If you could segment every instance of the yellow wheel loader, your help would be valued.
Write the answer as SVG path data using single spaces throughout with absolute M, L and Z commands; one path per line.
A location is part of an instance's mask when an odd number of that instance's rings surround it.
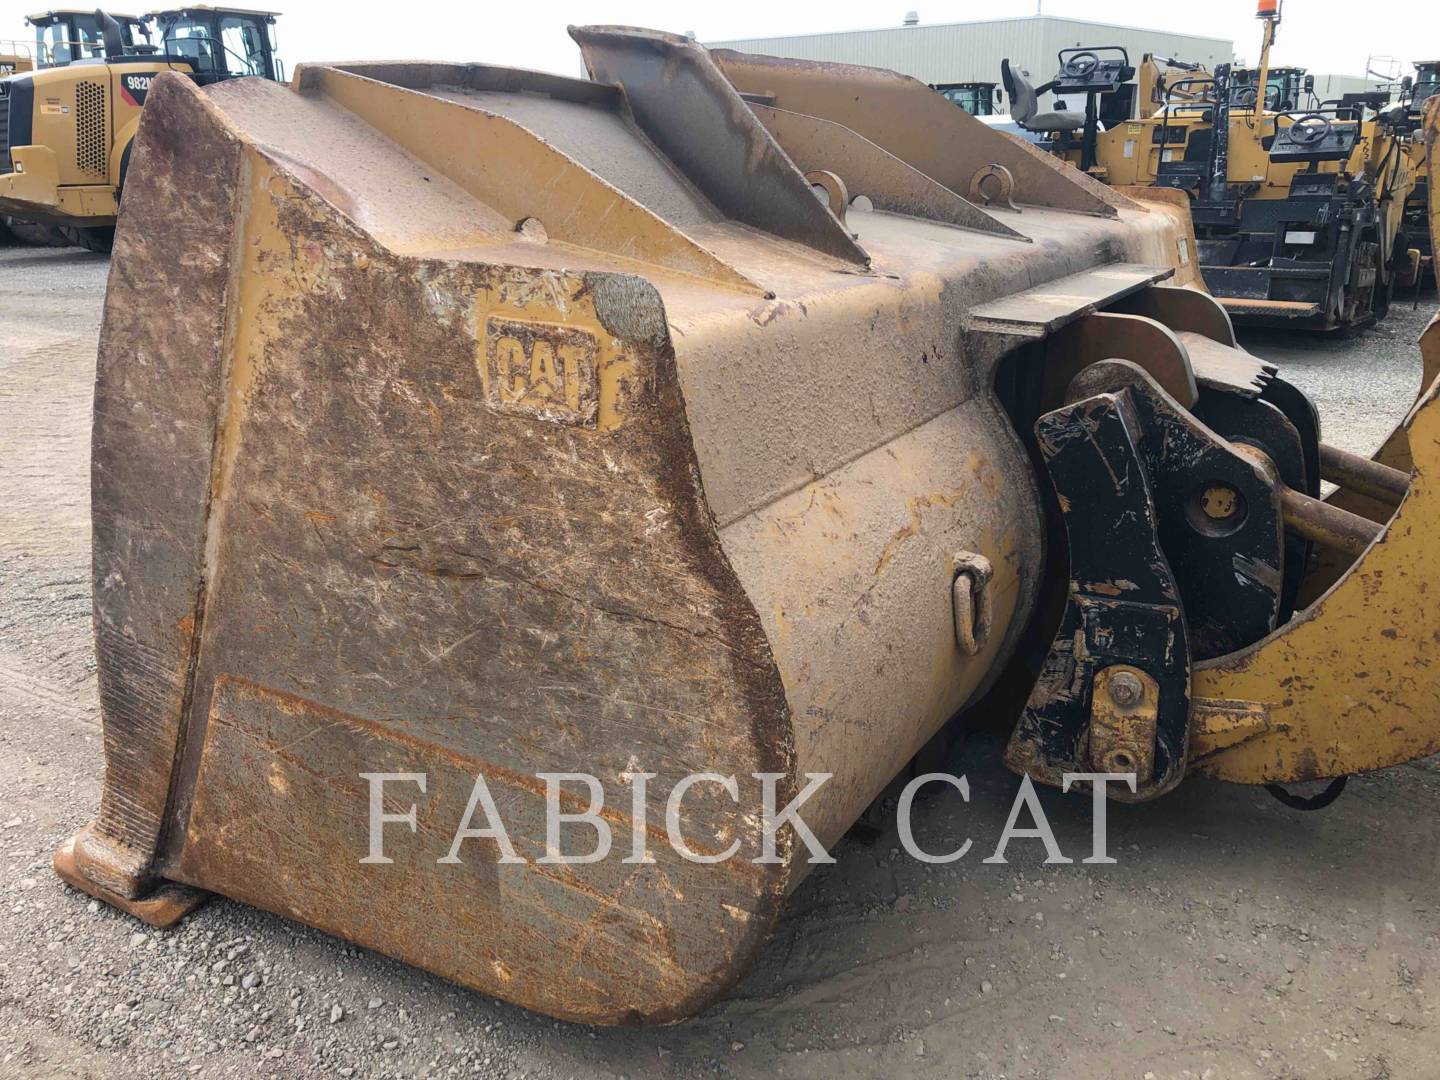
M 26 24 L 35 28 L 34 41 L 0 40 L 0 77 L 67 64 L 76 59 L 96 59 L 104 56 L 103 35 L 98 12 L 69 9 L 53 9 L 26 17 Z M 110 13 L 119 28 L 122 42 L 128 50 L 144 51 L 150 44 L 149 29 L 144 19 L 131 15 Z
M 1200 289 L 1188 208 L 1172 190 L 1116 191 L 987 126 L 918 82 L 888 71 L 715 51 L 658 31 L 575 28 L 592 81 L 467 63 L 304 64 L 292 83 L 157 76 L 139 130 L 101 332 L 93 442 L 94 614 L 107 772 L 98 817 L 55 856 L 65 881 L 154 925 L 170 925 L 212 892 L 254 904 L 555 1018 L 605 1024 L 675 1022 L 724 994 L 761 950 L 787 894 L 952 718 L 1013 719 L 1007 762 L 1031 782 L 1104 789 L 1134 802 L 1160 798 L 1193 773 L 1252 785 L 1321 780 L 1407 761 L 1440 750 L 1440 543 L 1440 321 L 1423 338 L 1427 380 L 1411 414 L 1373 461 L 1325 445 L 1314 406 L 1271 365 L 1237 347 L 1226 309 Z
M 1260 83 L 1263 78 L 1265 88 L 1263 108 L 1272 113 L 1291 112 L 1306 104 L 1318 104 L 1314 92 L 1314 76 L 1309 74 L 1305 68 L 1292 66 L 1268 66 L 1263 55 L 1261 68 L 1231 67 L 1231 95 L 1236 104 L 1248 107 L 1260 103 Z M 1274 18 L 1278 24 L 1279 12 L 1277 7 Z
M 33 41 L 0 41 L 0 173 L 7 169 L 4 158 L 8 137 L 9 117 L 5 99 L 8 92 L 4 79 L 10 75 L 64 66 L 76 60 L 95 60 L 105 55 L 100 13 L 94 10 L 52 9 L 26 17 L 26 24 L 34 28 Z M 0 243 L 13 238 L 28 244 L 66 246 L 78 243 L 93 243 L 100 238 L 91 233 L 31 220 L 18 220 L 12 215 L 0 211 Z M 114 13 L 110 16 L 118 26 L 121 43 L 127 52 L 142 53 L 154 51 L 146 21 L 133 15 Z
M 1124 50 L 1117 47 L 1062 49 L 1057 76 L 1042 88 L 1085 98 L 1086 114 L 1034 111 L 1035 92 L 1021 75 L 1002 63 L 1002 75 L 1012 98 L 1012 116 L 1025 129 L 1049 136 L 1043 145 L 1078 168 L 1109 184 L 1166 187 L 1185 193 L 1191 209 L 1205 284 L 1237 322 L 1248 325 L 1353 330 L 1385 315 L 1396 282 L 1408 276 L 1413 257 L 1403 221 L 1414 184 L 1413 129 L 1402 103 L 1387 107 L 1388 93 L 1351 94 L 1335 101 L 1315 102 L 1312 79 L 1300 68 L 1270 68 L 1269 57 L 1279 22 L 1278 4 L 1260 0 L 1264 34 L 1259 68 L 1242 70 L 1219 64 L 1213 73 L 1170 82 L 1160 108 L 1149 115 L 1124 122 L 1096 123 L 1135 72 Z
M 130 52 L 155 52 L 146 18 L 113 12 L 104 14 L 97 10 L 53 9 L 26 17 L 26 24 L 35 28 L 31 70 L 62 66 L 74 61 L 103 59 L 107 50 L 104 21 L 108 17 L 118 28 L 120 44 Z
M 199 5 L 156 12 L 142 21 L 126 17 L 124 24 L 100 11 L 84 17 L 71 11 L 32 17 L 37 26 L 37 68 L 0 80 L 0 215 L 57 227 L 75 243 L 96 250 L 109 250 L 118 208 L 128 177 L 133 142 L 151 83 L 163 71 L 183 73 L 200 85 L 242 76 L 282 77 L 274 51 L 274 13 Z

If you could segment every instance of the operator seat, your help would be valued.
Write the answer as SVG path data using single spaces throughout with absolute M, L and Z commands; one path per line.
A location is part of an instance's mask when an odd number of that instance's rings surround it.
M 1011 118 L 1020 128 L 1034 133 L 1063 132 L 1072 132 L 1084 128 L 1085 120 L 1083 114 L 1054 111 L 1039 114 L 1037 92 L 1019 71 L 1011 68 L 1008 59 L 1002 59 L 1002 81 L 1011 103 Z

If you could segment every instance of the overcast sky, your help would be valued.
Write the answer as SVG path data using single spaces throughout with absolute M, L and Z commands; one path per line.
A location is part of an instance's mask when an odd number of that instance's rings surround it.
M 888 2 L 837 0 L 813 4 L 750 0 L 692 3 L 681 0 L 524 0 L 505 2 L 426 0 L 384 5 L 346 0 L 276 0 L 284 13 L 278 24 L 281 54 L 289 69 L 304 60 L 408 59 L 473 60 L 573 74 L 579 71 L 578 52 L 564 31 L 568 23 L 621 23 L 681 32 L 694 30 L 701 41 L 780 34 L 899 25 L 908 9 L 918 10 L 922 24 L 1035 14 L 1035 0 L 990 0 L 986 2 Z M 1440 56 L 1440 4 L 1432 0 L 1395 0 L 1357 4 L 1349 0 L 1291 0 L 1286 8 L 1275 59 L 1322 73 L 1361 74 L 1368 56 L 1390 55 L 1405 61 Z M 1239 55 L 1253 62 L 1258 52 L 1258 29 L 1253 0 L 1201 0 L 1189 3 L 1119 0 L 1044 0 L 1044 13 L 1234 39 Z M 34 34 L 22 21 L 24 15 L 42 8 L 45 0 L 0 0 L 0 39 Z

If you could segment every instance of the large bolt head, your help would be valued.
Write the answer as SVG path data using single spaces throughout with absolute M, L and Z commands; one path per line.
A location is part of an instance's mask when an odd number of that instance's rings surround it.
M 1144 698 L 1144 685 L 1136 675 L 1127 671 L 1121 671 L 1111 676 L 1107 681 L 1108 694 L 1114 704 L 1123 707 L 1129 707 L 1139 704 Z

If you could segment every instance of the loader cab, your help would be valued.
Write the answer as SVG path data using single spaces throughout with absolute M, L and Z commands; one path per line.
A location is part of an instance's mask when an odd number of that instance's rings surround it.
M 64 66 L 76 60 L 105 58 L 104 33 L 94 8 L 87 10 L 55 9 L 26 17 L 27 24 L 35 28 L 34 66 L 41 69 Z M 122 46 L 126 52 L 150 53 L 155 51 L 148 27 L 142 18 L 132 15 L 109 13 L 120 28 Z
M 1301 108 L 1306 98 L 1313 97 L 1314 79 L 1302 67 L 1279 67 L 1268 70 L 1263 108 L 1268 112 L 1286 112 Z M 1256 86 L 1259 70 L 1251 68 L 1234 69 L 1231 90 L 1231 104 L 1241 108 L 1255 107 L 1259 95 Z
M 164 54 L 185 60 L 192 67 L 196 81 L 202 85 L 244 76 L 256 76 L 274 81 L 284 80 L 283 66 L 276 56 L 275 24 L 278 12 L 197 5 L 153 12 L 146 18 L 152 21 Z
M 976 81 L 939 84 L 933 84 L 932 88 L 944 98 L 959 107 L 972 116 L 992 116 L 998 113 L 997 107 L 1001 101 L 1001 92 L 996 83 Z
M 1440 92 L 1440 60 L 1414 62 L 1415 73 L 1410 108 L 1419 109 L 1423 103 Z

